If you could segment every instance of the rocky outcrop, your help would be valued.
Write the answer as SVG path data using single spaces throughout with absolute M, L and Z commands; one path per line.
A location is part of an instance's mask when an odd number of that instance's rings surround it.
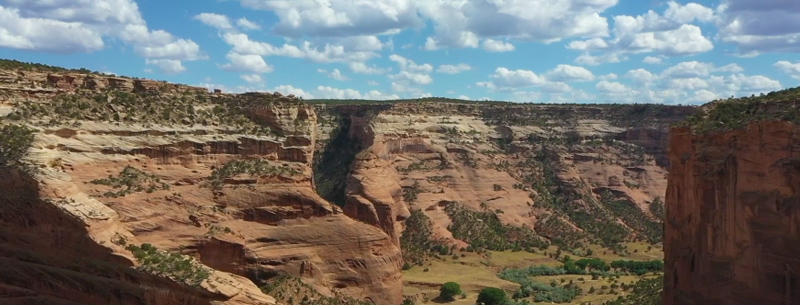
M 313 192 L 312 165 L 317 137 L 315 110 L 292 96 L 258 93 L 237 95 L 208 93 L 206 89 L 151 81 L 72 72 L 5 71 L 0 88 L 0 115 L 15 114 L 2 124 L 23 124 L 37 130 L 25 160 L 36 168 L 24 176 L 20 171 L 0 173 L 0 205 L 5 206 L 0 216 L 0 304 L 35 301 L 56 304 L 275 304 L 275 300 L 258 289 L 276 275 L 288 274 L 301 279 L 323 293 L 331 296 L 341 293 L 380 304 L 400 304 L 402 300 L 401 258 L 399 246 L 382 230 L 354 220 Z M 198 265 L 210 269 L 210 276 L 194 287 L 159 271 L 138 268 L 143 264 L 126 245 L 150 244 L 162 250 L 193 258 Z M 59 104 L 70 111 L 33 116 L 20 110 L 18 102 L 32 99 L 43 105 L 68 94 L 70 103 Z M 81 109 L 75 101 L 92 100 L 107 98 L 109 102 L 91 110 Z M 152 107 L 163 117 L 153 117 L 137 108 Z M 103 116 L 110 106 L 118 115 Z M 110 95 L 95 94 L 106 89 L 114 89 Z M 162 106 L 177 101 L 187 101 L 177 106 Z M 126 103 L 139 105 L 131 109 Z
M 454 237 L 449 229 L 453 220 L 444 210 L 447 202 L 456 202 L 475 212 L 494 211 L 504 224 L 532 229 L 547 237 L 562 240 L 579 240 L 603 232 L 607 222 L 617 223 L 619 236 L 605 238 L 608 246 L 614 246 L 614 240 L 644 240 L 657 243 L 661 239 L 660 224 L 661 215 L 653 215 L 651 205 L 662 201 L 666 185 L 666 131 L 671 123 L 681 119 L 693 111 L 693 107 L 621 106 L 538 105 L 453 103 L 438 101 L 423 101 L 350 105 L 315 105 L 320 122 L 318 134 L 317 155 L 324 156 L 335 150 L 333 157 L 317 159 L 315 169 L 345 168 L 326 180 L 317 179 L 317 189 L 336 190 L 331 200 L 342 206 L 345 214 L 380 229 L 398 243 L 411 210 L 421 210 L 432 220 L 434 233 L 461 246 L 469 244 Z M 612 200 L 624 200 L 630 209 L 611 209 Z M 573 212 L 583 210 L 597 220 L 591 221 Z M 581 245 L 570 242 L 559 246 L 571 248 Z M 573 216 L 582 220 L 575 224 L 569 219 Z M 543 187 L 540 181 L 550 181 L 551 185 Z M 612 197 L 603 197 L 608 192 Z
M 665 243 L 665 270 L 664 305 L 698 304 L 721 305 L 746 304 L 796 304 L 800 298 L 800 236 L 797 228 L 800 223 L 800 136 L 800 126 L 790 120 L 798 112 L 786 112 L 797 105 L 773 102 L 763 103 L 753 101 L 751 110 L 712 113 L 693 122 L 697 124 L 713 124 L 715 130 L 697 132 L 688 126 L 671 130 L 669 156 L 670 168 L 666 202 Z M 764 117 L 763 107 L 771 108 L 785 120 L 768 119 Z M 722 130 L 718 126 L 746 121 L 760 118 L 740 127 Z M 722 106 L 735 107 L 735 101 Z M 741 121 L 729 116 L 742 116 Z M 722 115 L 728 116 L 723 122 Z

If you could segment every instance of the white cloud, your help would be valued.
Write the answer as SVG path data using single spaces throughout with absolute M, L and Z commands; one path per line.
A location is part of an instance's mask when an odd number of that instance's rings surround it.
M 676 65 L 665 70 L 662 74 L 665 76 L 673 78 L 688 78 L 701 76 L 705 76 L 709 75 L 714 68 L 714 64 L 695 61 L 690 61 L 686 62 L 682 62 Z
M 207 25 L 217 28 L 221 30 L 230 30 L 234 29 L 233 25 L 231 24 L 230 20 L 227 16 L 213 13 L 202 13 L 193 17 L 193 19 L 198 20 Z
M 419 85 L 427 85 L 432 83 L 433 79 L 429 75 L 421 73 L 415 73 L 407 71 L 400 71 L 399 73 L 388 76 L 393 80 L 399 83 L 404 83 L 408 84 L 409 83 Z
M 343 75 L 338 69 L 335 69 L 329 73 L 328 76 L 330 78 L 341 81 L 345 81 L 349 79 L 349 78 Z
M 331 99 L 355 99 L 378 100 L 382 100 L 399 99 L 400 97 L 395 94 L 386 94 L 376 90 L 372 90 L 362 94 L 362 93 L 357 90 L 351 89 L 341 89 L 325 86 L 318 86 L 314 95 L 318 98 Z
M 247 30 L 257 30 L 261 29 L 261 26 L 256 23 L 249 20 L 245 18 L 241 18 L 239 19 L 238 19 L 236 24 L 241 28 Z
M 349 63 L 349 67 L 352 72 L 359 74 L 364 74 L 371 75 L 382 74 L 386 73 L 392 69 L 388 69 L 390 68 L 384 69 L 378 68 L 374 66 L 369 66 L 362 62 Z
M 437 72 L 449 74 L 457 74 L 462 72 L 471 70 L 473 68 L 469 65 L 464 63 L 461 63 L 457 65 L 440 65 L 437 70 Z
M 515 49 L 514 45 L 510 43 L 498 40 L 490 39 L 486 39 L 482 44 L 483 49 L 489 52 L 505 52 L 514 51 Z
M 660 57 L 647 56 L 643 59 L 643 63 L 652 64 L 661 64 L 662 62 L 662 58 Z
M 142 17 L 137 5 L 133 0 L 106 0 L 84 1 L 62 0 L 34 1 L 22 0 L 2 0 L 0 7 L 0 46 L 31 51 L 38 51 L 67 54 L 98 51 L 105 47 L 103 38 L 119 38 L 123 43 L 133 46 L 135 52 L 143 57 L 179 60 L 195 60 L 206 58 L 200 52 L 199 48 L 193 41 L 177 38 L 162 30 L 151 31 Z
M 529 70 L 510 70 L 504 67 L 500 67 L 495 70 L 495 72 L 489 77 L 493 79 L 491 82 L 479 82 L 477 85 L 493 90 L 497 89 L 506 90 L 513 88 L 519 88 L 544 85 L 546 83 L 546 79 Z
M 469 96 L 463 95 L 461 95 L 457 97 L 457 99 L 466 100 L 471 100 Z
M 393 54 L 388 57 L 392 61 L 397 62 L 400 67 L 401 71 L 420 72 L 425 73 L 429 73 L 433 71 L 433 66 L 429 64 L 425 64 L 419 65 L 413 61 L 401 56 L 396 54 Z
M 603 80 L 614 80 L 618 79 L 618 75 L 614 73 L 610 73 L 605 75 L 600 76 L 600 79 Z
M 284 95 L 294 95 L 298 97 L 301 97 L 305 99 L 312 99 L 317 98 L 312 94 L 299 88 L 296 88 L 290 85 L 281 85 L 276 87 L 271 90 L 270 91 L 282 93 Z
M 601 81 L 597 83 L 596 88 L 598 91 L 606 93 L 620 93 L 629 92 L 627 91 L 631 90 L 621 83 L 617 82 Z
M 232 51 L 241 54 L 248 54 L 266 56 L 282 56 L 307 59 L 316 62 L 326 63 L 333 62 L 364 62 L 379 55 L 371 51 L 355 51 L 347 49 L 342 45 L 330 44 L 326 44 L 321 48 L 308 41 L 303 42 L 301 46 L 285 44 L 279 48 L 268 43 L 255 41 L 251 40 L 246 34 L 240 33 L 227 33 L 222 36 L 225 42 L 233 47 Z
M 800 79 L 800 63 L 792 63 L 788 61 L 777 61 L 773 66 L 779 70 L 790 75 L 792 77 L 796 79 Z
M 740 56 L 753 56 L 763 53 L 793 53 L 800 52 L 800 2 L 789 0 L 756 1 L 748 0 L 724 0 L 717 10 L 720 16 L 718 37 L 723 41 L 736 45 Z
M 379 85 L 379 83 L 375 81 L 368 81 L 367 84 L 371 86 L 375 86 Z
M 253 84 L 261 83 L 262 81 L 262 79 L 260 75 L 258 74 L 247 74 L 239 76 L 248 83 Z
M 594 80 L 594 74 L 586 68 L 575 66 L 561 64 L 546 74 L 548 80 L 559 81 L 589 81 Z
M 91 52 L 103 49 L 105 46 L 100 33 L 83 26 L 78 22 L 67 22 L 51 19 L 27 18 L 21 17 L 19 9 L 0 7 L 0 46 L 10 48 L 33 51 L 41 51 L 67 54 L 81 52 Z
M 742 67 L 735 63 L 732 63 L 725 66 L 716 68 L 713 70 L 716 72 L 741 72 L 745 70 Z
M 146 64 L 156 66 L 162 73 L 171 74 L 175 74 L 180 73 L 186 71 L 186 69 L 179 60 L 163 59 L 146 59 Z
M 239 72 L 262 73 L 268 73 L 273 71 L 273 67 L 267 64 L 261 56 L 249 54 L 242 54 L 231 52 L 226 55 L 226 57 L 230 62 L 219 67 L 223 69 L 222 70 Z
M 575 60 L 579 63 L 590 65 L 613 62 L 618 62 L 626 59 L 623 54 L 654 53 L 661 56 L 677 56 L 692 55 L 711 51 L 714 47 L 712 42 L 704 36 L 700 27 L 689 23 L 694 21 L 707 22 L 717 19 L 712 10 L 701 5 L 694 3 L 682 5 L 670 0 L 668 7 L 663 16 L 653 11 L 635 17 L 624 15 L 614 16 L 613 38 L 602 39 L 598 37 L 580 41 L 574 41 L 567 45 L 568 49 L 583 51 L 582 55 Z M 649 57 L 646 63 L 655 63 L 657 57 Z M 602 55 L 592 55 L 598 51 Z

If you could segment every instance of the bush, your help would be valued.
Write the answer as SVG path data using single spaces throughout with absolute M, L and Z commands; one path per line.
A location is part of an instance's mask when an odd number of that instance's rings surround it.
M 194 286 L 197 286 L 210 277 L 210 271 L 189 257 L 186 257 L 180 254 L 160 250 L 148 243 L 145 243 L 140 246 L 128 245 L 127 249 L 132 252 L 135 258 L 141 265 L 138 269 L 153 274 L 166 277 Z
M 508 302 L 508 298 L 505 292 L 501 289 L 493 287 L 488 287 L 481 290 L 476 301 L 476 304 L 481 305 L 503 305 Z
M 440 288 L 440 292 L 439 299 L 446 301 L 453 301 L 455 296 L 461 294 L 462 292 L 459 284 L 454 282 L 447 282 Z
M 12 124 L 10 125 L 6 125 L 0 128 L 0 167 L 12 166 L 16 166 L 20 164 L 21 160 L 26 154 L 34 139 L 34 132 L 36 131 L 25 126 Z

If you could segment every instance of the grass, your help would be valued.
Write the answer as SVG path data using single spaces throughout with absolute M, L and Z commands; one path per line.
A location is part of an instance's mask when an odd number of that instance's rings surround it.
M 433 302 L 433 298 L 438 295 L 440 285 L 452 281 L 460 284 L 467 297 L 463 299 L 457 296 L 455 301 L 446 304 L 463 305 L 474 304 L 478 293 L 483 287 L 496 287 L 506 290 L 510 297 L 519 285 L 499 278 L 497 273 L 505 268 L 524 268 L 535 265 L 543 265 L 557 267 L 563 263 L 539 253 L 531 253 L 523 251 L 488 251 L 484 254 L 457 251 L 458 260 L 448 256 L 441 260 L 434 260 L 424 266 L 415 266 L 409 270 L 402 271 L 405 284 L 403 291 L 406 296 L 417 296 L 426 295 L 430 301 L 426 302 L 422 298 L 415 303 L 419 305 Z M 621 296 L 627 296 L 632 293 L 632 289 L 624 290 L 620 286 L 614 289 L 617 294 L 611 294 L 612 284 L 619 286 L 623 283 L 627 286 L 643 279 L 649 279 L 657 276 L 649 275 L 641 277 L 633 275 L 619 275 L 619 279 L 608 277 L 599 277 L 593 280 L 591 275 L 575 275 L 565 274 L 550 276 L 534 276 L 529 278 L 535 281 L 549 285 L 551 281 L 555 281 L 559 285 L 567 285 L 571 282 L 583 292 L 567 304 L 581 304 L 587 302 L 598 305 L 603 302 L 615 300 Z M 647 260 L 647 258 L 626 257 L 609 255 L 605 262 L 621 259 L 628 260 Z M 630 249 L 647 248 L 644 243 L 626 243 L 622 245 Z M 551 304 L 543 302 L 534 302 L 532 298 L 526 298 L 532 304 Z M 555 252 L 555 246 L 545 250 L 549 253 Z M 595 245 L 589 246 L 594 249 L 603 249 Z M 594 286 L 594 293 L 587 293 Z M 652 253 L 659 253 L 654 247 Z M 576 260 L 581 257 L 572 257 Z

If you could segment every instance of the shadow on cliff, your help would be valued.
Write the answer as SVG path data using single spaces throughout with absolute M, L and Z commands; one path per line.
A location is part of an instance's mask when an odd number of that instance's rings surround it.
M 330 139 L 321 152 L 316 153 L 313 165 L 314 185 L 318 194 L 325 199 L 341 207 L 345 206 L 346 198 L 346 181 L 351 172 L 351 166 L 359 152 L 372 145 L 372 131 L 369 125 L 372 119 L 383 111 L 391 108 L 392 104 L 374 105 L 341 105 L 317 108 L 319 114 L 333 117 L 336 121 L 336 126 L 330 135 Z

